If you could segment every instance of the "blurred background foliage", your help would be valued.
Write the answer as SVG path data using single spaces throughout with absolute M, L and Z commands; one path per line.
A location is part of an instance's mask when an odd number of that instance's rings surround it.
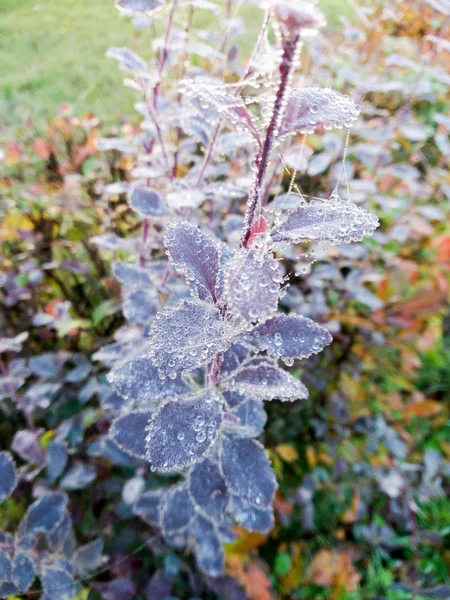
M 227 550 L 228 571 L 254 600 L 278 598 L 357 600 L 366 598 L 396 600 L 450 597 L 450 501 L 448 497 L 450 354 L 449 272 L 450 256 L 448 141 L 450 106 L 448 52 L 434 57 L 441 74 L 435 94 L 416 94 L 418 82 L 428 81 L 428 69 L 414 70 L 425 44 L 425 35 L 436 28 L 440 17 L 426 3 L 405 6 L 401 23 L 386 14 L 372 30 L 347 3 L 322 2 L 331 22 L 319 72 L 334 87 L 356 89 L 343 68 L 354 69 L 356 59 L 369 78 L 378 70 L 392 71 L 391 82 L 399 84 L 366 93 L 377 114 L 363 123 L 355 135 L 371 132 L 364 144 L 374 146 L 375 161 L 367 159 L 367 147 L 354 149 L 352 164 L 360 182 L 361 197 L 374 203 L 382 222 L 383 240 L 365 240 L 364 249 L 333 256 L 325 266 L 318 263 L 308 279 L 296 281 L 290 293 L 291 306 L 308 306 L 310 315 L 337 324 L 334 345 L 326 352 L 301 366 L 302 376 L 313 394 L 310 404 L 272 405 L 265 438 L 281 486 L 276 501 L 277 526 L 268 536 L 244 533 Z M 69 424 L 73 451 L 92 441 L 107 423 L 98 402 L 104 379 L 89 357 L 123 325 L 118 299 L 119 288 L 109 269 L 115 253 L 97 247 L 91 238 L 108 232 L 127 237 L 140 226 L 123 193 L 102 194 L 105 184 L 127 181 L 133 162 L 114 151 L 100 157 L 95 140 L 104 135 L 129 136 L 138 129 L 131 111 L 134 93 L 121 87 L 118 71 L 103 55 L 108 47 L 126 45 L 144 55 L 149 47 L 148 31 L 135 31 L 127 20 L 118 18 L 110 0 L 2 1 L 0 7 L 0 115 L 0 238 L 1 242 L 0 325 L 4 337 L 30 330 L 23 357 L 49 352 L 60 358 L 55 370 L 33 367 L 32 374 L 39 384 L 53 385 L 37 402 L 39 433 L 37 442 L 44 450 L 62 422 Z M 91 488 L 69 479 L 66 488 L 78 490 L 72 504 L 77 534 L 88 542 L 93 531 L 107 536 L 111 572 L 118 577 L 145 572 L 149 578 L 156 569 L 174 577 L 174 593 L 186 598 L 186 574 L 177 571 L 178 557 L 139 547 L 139 524 L 119 521 L 120 509 L 107 498 L 117 492 L 117 479 L 131 477 L 131 471 L 97 458 L 96 471 L 103 487 L 93 504 Z M 25 423 L 9 402 L 2 401 L 0 416 L 0 449 L 8 449 Z M 17 495 L 0 508 L 0 527 L 13 529 L 25 510 L 23 500 Z M 407 488 L 399 484 L 398 464 L 426 465 Z M 303 186 L 327 188 L 329 173 L 327 164 L 304 177 Z M 258 28 L 249 11 L 241 52 L 248 53 Z M 398 125 L 387 145 L 395 161 L 386 168 L 383 127 Z M 332 49 L 351 39 L 357 54 L 332 54 Z M 407 106 L 409 129 L 400 127 L 397 115 Z M 413 518 L 406 509 L 412 493 L 418 505 Z M 87 582 L 83 598 L 97 598 Z M 313 136 L 310 145 L 323 152 L 320 141 Z M 405 49 L 410 63 L 397 57 Z M 307 71 L 315 58 L 303 60 Z M 439 34 L 449 34 L 448 23 Z

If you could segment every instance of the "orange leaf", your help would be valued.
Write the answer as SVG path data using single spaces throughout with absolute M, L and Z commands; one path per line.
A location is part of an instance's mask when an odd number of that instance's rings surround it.
M 431 400 L 425 400 L 417 403 L 406 406 L 403 412 L 405 418 L 414 418 L 412 417 L 429 418 L 435 416 L 442 411 L 442 404 L 439 402 Z
M 47 161 L 49 159 L 51 151 L 50 143 L 43 138 L 37 138 L 34 142 L 34 151 L 37 155 L 40 158 L 44 161 Z
M 357 572 L 352 563 L 350 556 L 344 552 L 339 553 L 335 552 L 332 553 L 325 549 L 318 552 L 314 558 L 311 567 L 310 577 L 312 582 L 318 586 L 327 587 L 331 587 L 337 590 L 344 589 L 348 592 L 355 590 L 361 577 Z
M 250 600 L 275 600 L 272 592 L 270 580 L 260 563 L 254 561 L 245 563 L 237 557 L 233 557 L 231 560 L 227 560 L 227 570 L 228 574 L 235 578 L 244 589 L 246 593 L 246 597 Z

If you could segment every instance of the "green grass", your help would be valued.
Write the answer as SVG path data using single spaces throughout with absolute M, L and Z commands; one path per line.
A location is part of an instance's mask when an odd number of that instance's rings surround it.
M 129 110 L 135 97 L 133 91 L 123 87 L 121 74 L 115 61 L 105 58 L 105 51 L 112 46 L 127 46 L 145 56 L 149 55 L 150 40 L 149 30 L 137 31 L 131 24 L 129 18 L 121 18 L 114 6 L 113 0 L 0 0 L 0 119 L 10 125 L 28 116 L 35 117 L 55 114 L 59 105 L 67 102 L 72 104 L 76 113 L 94 112 L 103 117 L 115 117 L 119 111 Z M 251 47 L 259 26 L 259 16 L 248 18 L 251 13 L 247 10 L 241 12 L 248 22 L 246 37 L 241 41 L 244 53 Z M 321 5 L 328 13 L 331 21 L 335 22 L 338 11 L 342 13 L 342 6 L 331 0 L 324 0 Z

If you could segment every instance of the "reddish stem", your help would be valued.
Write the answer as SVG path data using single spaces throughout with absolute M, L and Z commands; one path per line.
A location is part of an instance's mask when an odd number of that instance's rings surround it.
M 280 72 L 280 81 L 273 109 L 271 120 L 267 129 L 266 135 L 262 149 L 256 158 L 256 173 L 254 182 L 249 196 L 247 212 L 241 240 L 241 247 L 247 247 L 248 245 L 254 220 L 257 214 L 257 209 L 260 202 L 261 188 L 268 165 L 272 149 L 279 130 L 284 112 L 286 96 L 289 87 L 299 40 L 299 34 L 291 39 L 283 38 L 283 53 L 281 63 L 279 68 Z

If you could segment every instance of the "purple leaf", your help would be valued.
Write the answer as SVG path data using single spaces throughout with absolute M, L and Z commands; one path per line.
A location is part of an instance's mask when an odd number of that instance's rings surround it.
M 136 596 L 136 589 L 133 583 L 129 579 L 120 577 L 106 583 L 99 583 L 92 585 L 101 595 L 104 600 L 133 600 Z
M 4 550 L 0 548 L 0 582 L 8 582 L 11 580 L 12 572 L 12 564 L 10 559 L 8 555 Z
M 80 462 L 77 462 L 70 467 L 60 482 L 60 488 L 67 490 L 77 490 L 86 488 L 96 477 L 97 473 L 94 465 L 85 464 Z
M 237 523 L 249 531 L 254 531 L 263 533 L 267 533 L 273 528 L 274 522 L 273 508 L 258 508 L 247 502 L 240 497 L 233 494 L 230 505 L 230 511 Z
M 29 430 L 20 430 L 15 434 L 11 448 L 15 452 L 24 460 L 28 462 L 32 462 L 37 465 L 42 463 L 44 456 L 43 450 L 39 438 L 37 434 Z
M 169 535 L 186 528 L 195 516 L 195 508 L 189 494 L 185 484 L 180 484 L 169 489 L 160 505 L 160 521 L 161 529 L 164 535 Z
M 223 384 L 228 388 L 249 397 L 257 398 L 268 401 L 277 399 L 283 401 L 293 401 L 299 399 L 306 399 L 308 396 L 308 390 L 301 382 L 286 371 L 279 368 L 275 365 L 265 362 L 252 363 L 242 369 L 234 376 Z
M 193 466 L 189 475 L 189 488 L 191 496 L 197 505 L 207 516 L 215 521 L 220 522 L 223 518 L 224 512 L 228 502 L 228 495 L 225 481 L 218 466 L 211 459 L 207 458 Z
M 46 457 L 46 465 L 48 474 L 51 480 L 56 480 L 63 472 L 67 464 L 68 456 L 66 447 L 64 443 L 57 440 L 52 440 L 48 446 Z
M 11 495 L 17 484 L 17 476 L 15 464 L 10 453 L 3 450 L 0 454 L 0 502 Z
M 208 579 L 208 585 L 214 593 L 218 596 L 227 600 L 248 600 L 248 597 L 244 590 L 240 587 L 234 578 L 230 576 L 225 575 Z
M 130 204 L 132 208 L 138 212 L 141 216 L 153 218 L 170 216 L 170 210 L 156 191 L 149 189 L 137 188 L 133 190 L 130 199 Z
M 112 425 L 109 434 L 110 436 L 121 450 L 134 457 L 144 460 L 146 459 L 146 438 L 147 434 L 146 430 L 153 412 L 148 411 L 135 411 L 115 420 Z
M 228 344 L 225 338 L 226 326 L 217 308 L 202 302 L 184 300 L 175 307 L 166 309 L 158 314 L 153 321 L 150 336 L 151 347 L 150 354 L 154 365 L 158 367 L 160 375 L 173 378 L 180 372 L 202 366 L 210 362 L 216 354 L 225 350 Z
M 224 354 L 222 363 L 221 368 L 221 376 L 225 376 L 238 369 L 243 361 L 246 359 L 249 353 L 248 349 L 244 346 L 239 344 L 233 344 Z
M 67 570 L 60 568 L 55 568 L 52 566 L 45 566 L 40 573 L 40 577 L 43 589 L 49 600 L 72 600 L 75 595 L 75 586 L 73 577 Z
M 145 598 L 148 600 L 154 600 L 155 598 L 168 599 L 170 598 L 170 594 L 174 585 L 171 577 L 165 574 L 161 568 L 153 574 L 146 587 L 145 592 Z
M 123 302 L 123 312 L 126 319 L 131 323 L 139 325 L 143 325 L 149 322 L 152 317 L 157 313 L 158 307 L 158 298 L 156 292 L 150 289 L 139 289 L 126 296 Z
M 300 316 L 279 314 L 259 325 L 248 333 L 243 334 L 242 340 L 276 358 L 297 359 L 302 359 L 321 352 L 325 346 L 332 342 L 332 337 L 328 331 L 310 319 Z
M 352 99 L 328 88 L 311 87 L 291 91 L 287 100 L 287 104 L 280 130 L 278 135 L 283 136 L 297 132 L 304 133 L 313 133 L 318 126 L 322 126 L 326 129 L 331 129 L 335 127 L 339 129 L 351 127 L 359 116 L 360 109 Z
M 73 563 L 76 573 L 79 574 L 84 575 L 98 568 L 102 562 L 103 542 L 103 541 L 99 539 L 87 544 L 79 547 L 75 552 L 73 559 Z
M 143 493 L 134 508 L 134 513 L 143 519 L 147 524 L 154 526 L 158 525 L 159 519 L 159 508 L 162 495 L 160 491 L 149 491 Z
M 191 391 L 191 387 L 179 376 L 174 379 L 168 379 L 162 380 L 159 376 L 157 368 L 153 366 L 152 361 L 148 358 L 142 357 L 114 366 L 107 376 L 109 382 L 117 393 L 127 400 L 135 400 L 143 409 L 148 405 L 149 409 L 156 406 L 160 400 L 179 395 L 185 394 Z
M 115 276 L 123 286 L 133 288 L 148 288 L 153 286 L 150 276 L 150 272 L 144 268 L 134 264 L 121 262 L 113 262 L 113 271 Z
M 267 421 L 267 415 L 264 409 L 263 403 L 261 400 L 253 399 L 247 399 L 241 403 L 230 412 L 239 419 L 239 424 L 243 429 L 245 436 L 256 437 L 261 434 Z
M 143 13 L 148 14 L 162 7 L 162 3 L 158 0 L 117 0 L 115 4 L 116 8 L 120 11 L 127 15 L 134 15 Z
M 0 353 L 7 352 L 21 352 L 23 344 L 29 336 L 29 332 L 23 332 L 12 338 L 0 338 Z
M 279 262 L 275 260 L 272 253 L 265 253 L 261 251 L 240 249 L 233 257 L 228 264 L 225 276 L 225 295 L 232 313 L 243 318 L 248 322 L 253 322 L 267 317 L 276 310 L 280 292 L 280 284 L 283 278 Z
M 219 434 L 223 417 L 223 407 L 219 397 L 212 391 L 206 390 L 190 399 L 170 400 L 159 409 L 152 417 L 148 426 L 147 449 L 147 458 L 152 464 L 154 469 L 165 472 L 187 468 L 202 458 L 215 442 Z
M 44 495 L 33 503 L 28 509 L 20 524 L 19 531 L 21 536 L 43 532 L 47 533 L 53 531 L 62 521 L 66 515 L 67 501 L 67 495 L 55 492 Z
M 106 57 L 118 60 L 122 69 L 134 73 L 141 75 L 148 76 L 148 72 L 147 63 L 137 54 L 125 47 L 114 47 L 107 50 Z M 101 151 L 105 149 L 104 147 L 100 147 Z M 114 148 L 120 150 L 120 148 Z
M 256 507 L 269 507 L 272 503 L 277 485 L 277 483 L 268 458 L 263 446 L 258 442 L 252 439 L 224 435 L 222 441 L 222 471 L 230 491 Z
M 313 199 L 309 203 L 301 202 L 299 207 L 289 212 L 273 230 L 271 234 L 274 242 L 283 242 L 298 243 L 309 241 L 327 242 L 333 244 L 349 243 L 362 240 L 364 236 L 372 234 L 379 225 L 378 218 L 373 214 L 359 207 L 348 201 L 342 201 L 336 197 L 327 199 Z
M 101 151 L 115 150 L 127 154 L 137 154 L 138 150 L 130 143 L 120 138 L 99 138 L 97 141 L 97 148 Z M 106 55 L 120 60 L 119 56 L 123 56 L 118 52 L 112 52 L 115 50 L 119 51 L 122 50 L 128 52 L 132 55 L 134 54 L 126 49 L 111 49 L 111 54 Z M 103 236 L 95 236 L 99 238 L 107 238 L 107 236 L 112 235 L 111 240 L 118 238 L 113 234 L 106 234 Z M 132 60 L 131 55 L 128 60 Z M 125 61 L 125 54 L 123 54 L 124 58 Z
M 194 283 L 195 287 L 200 286 L 199 294 L 202 300 L 209 294 L 215 300 L 215 290 L 220 261 L 219 244 L 210 236 L 187 222 L 180 222 L 169 226 L 166 231 L 164 241 L 167 253 L 170 259 L 185 275 L 188 281 Z
M 203 78 L 198 78 L 192 81 L 185 80 L 181 82 L 180 91 L 190 96 L 194 96 L 194 99 L 199 101 L 200 110 L 212 109 L 213 113 L 212 119 L 216 121 L 219 116 L 224 117 L 236 125 L 247 130 L 253 137 L 259 146 L 261 142 L 258 131 L 254 123 L 251 115 L 247 108 L 244 100 L 238 95 L 234 95 L 225 89 L 222 83 L 208 77 Z M 198 106 L 195 102 L 193 106 Z
M 225 563 L 225 557 L 223 548 L 217 531 L 213 523 L 208 519 L 200 515 L 196 518 L 195 529 L 195 539 L 196 543 L 194 549 L 197 564 L 200 570 L 211 577 L 217 577 L 223 574 Z
M 29 555 L 19 551 L 15 554 L 12 565 L 12 581 L 23 594 L 29 589 L 35 578 L 36 574 L 36 567 L 34 562 Z

